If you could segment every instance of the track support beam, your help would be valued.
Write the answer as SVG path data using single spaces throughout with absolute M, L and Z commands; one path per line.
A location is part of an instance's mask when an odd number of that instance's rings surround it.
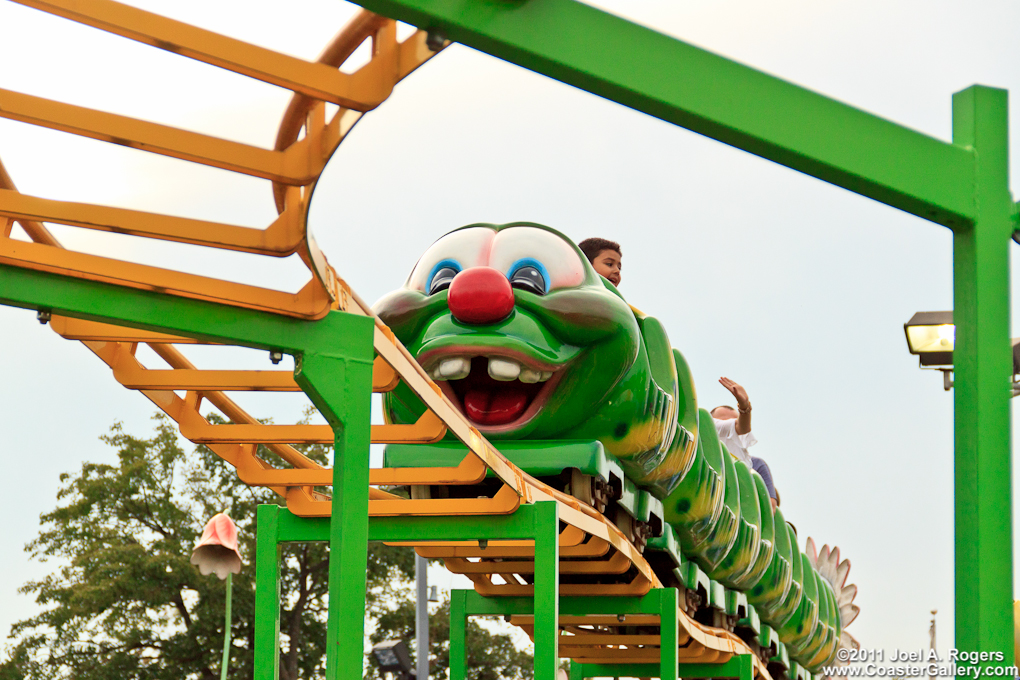
M 1011 448 L 1009 403 L 1012 371 L 1009 302 L 1009 261 L 1014 209 L 1008 186 L 1008 108 L 1006 91 L 976 85 L 953 95 L 953 143 L 973 149 L 977 156 L 971 183 L 975 215 L 974 222 L 954 229 L 955 434 L 956 648 L 975 651 L 1002 652 L 1007 657 L 996 665 L 1013 665 Z

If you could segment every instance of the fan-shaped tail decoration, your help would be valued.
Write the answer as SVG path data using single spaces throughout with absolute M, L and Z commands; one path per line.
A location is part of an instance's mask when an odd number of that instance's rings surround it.
M 813 539 L 809 537 L 806 544 L 806 552 L 812 564 L 821 576 L 832 586 L 839 611 L 842 631 L 839 644 L 840 648 L 859 649 L 861 644 L 845 630 L 856 618 L 861 610 L 853 602 L 858 590 L 855 584 L 845 585 L 851 565 L 848 559 L 840 560 L 839 547 L 830 547 L 826 544 L 817 550 Z M 845 665 L 837 660 L 836 665 Z

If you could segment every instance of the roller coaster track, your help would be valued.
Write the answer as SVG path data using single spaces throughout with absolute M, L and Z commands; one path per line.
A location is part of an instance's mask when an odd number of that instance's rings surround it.
M 266 149 L 138 119 L 0 89 L 0 117 L 271 181 L 278 217 L 263 229 L 90 204 L 46 199 L 23 194 L 0 164 L 0 283 L 0 302 L 36 308 L 62 338 L 81 342 L 110 368 L 114 379 L 126 388 L 140 392 L 177 423 L 183 436 L 216 452 L 249 485 L 270 488 L 285 499 L 288 511 L 299 517 L 331 517 L 334 471 L 306 457 L 295 445 L 336 442 L 333 425 L 261 423 L 228 395 L 237 391 L 294 392 L 305 389 L 318 405 L 324 398 L 288 370 L 226 370 L 194 364 L 181 349 L 182 344 L 231 344 L 230 335 L 163 321 L 88 297 L 61 304 L 40 296 L 33 284 L 41 280 L 80 286 L 82 291 L 117 291 L 127 299 L 196 301 L 215 318 L 234 319 L 238 309 L 303 328 L 320 327 L 337 313 L 372 319 L 371 392 L 383 393 L 403 382 L 425 402 L 429 411 L 414 425 L 371 424 L 371 443 L 427 444 L 452 433 L 469 449 L 456 467 L 370 469 L 369 517 L 504 517 L 543 500 L 556 503 L 559 522 L 559 573 L 590 576 L 589 582 L 560 584 L 560 596 L 592 595 L 592 583 L 599 583 L 597 595 L 641 596 L 664 586 L 628 533 L 590 506 L 533 478 L 509 461 L 462 416 L 391 332 L 333 268 L 308 233 L 306 221 L 311 193 L 328 160 L 361 117 L 385 101 L 395 86 L 443 48 L 442 38 L 421 30 L 398 42 L 396 22 L 362 10 L 323 49 L 317 61 L 306 61 L 109 0 L 21 0 L 22 4 L 294 92 L 279 126 L 274 149 Z M 297 254 L 308 270 L 308 281 L 296 294 L 67 249 L 45 225 L 49 223 L 188 244 L 210 252 L 239 251 L 272 259 Z M 391 541 L 416 547 L 421 555 L 443 559 L 450 570 L 468 576 L 481 596 L 534 597 L 536 542 L 527 540 L 457 541 Z M 603 663 L 658 662 L 663 635 L 652 631 L 661 621 L 654 613 L 628 619 L 604 615 L 562 615 L 559 620 L 561 656 Z M 727 630 L 699 623 L 680 608 L 676 641 L 680 663 L 721 663 L 736 655 L 752 655 L 754 675 L 770 678 L 766 664 L 745 641 Z M 489 473 L 502 484 L 489 498 L 402 498 L 380 487 L 475 485 Z M 349 75 L 339 69 L 366 40 L 371 44 L 371 60 Z M 148 346 L 167 366 L 150 368 L 137 356 L 140 345 Z M 515 615 L 511 621 L 531 634 L 535 615 Z M 201 414 L 206 401 L 230 421 L 226 424 Z M 233 345 L 260 346 L 235 335 Z M 298 354 L 300 343 L 282 349 Z M 28 239 L 12 230 L 16 223 Z

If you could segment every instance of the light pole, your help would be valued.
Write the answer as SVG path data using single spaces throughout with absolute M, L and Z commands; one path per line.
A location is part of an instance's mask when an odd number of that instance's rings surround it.
M 919 312 L 903 325 L 910 353 L 918 355 L 920 366 L 943 371 L 945 390 L 954 388 L 954 374 L 960 376 L 954 397 L 954 439 L 955 627 L 956 644 L 959 648 L 985 652 L 1004 651 L 1007 664 L 1013 661 L 1012 650 L 1006 651 L 1015 631 L 1002 612 L 1012 595 L 1012 533 L 1009 408 L 1005 398 L 1020 395 L 1020 343 L 1014 338 L 1009 356 L 1005 344 L 1009 328 L 1008 293 L 988 294 L 994 281 L 1008 290 L 1008 249 L 991 246 L 997 237 L 987 235 L 1005 225 L 989 219 L 980 229 L 968 228 L 954 232 L 954 288 L 955 312 Z M 976 88 L 954 96 L 954 122 L 959 112 L 961 124 L 954 131 L 954 141 L 975 141 L 976 128 L 967 128 L 966 107 L 975 103 Z M 1001 256 L 1003 278 L 996 280 L 990 255 L 995 251 Z M 1005 97 L 999 103 L 1000 141 L 1005 135 Z M 978 232 L 984 233 L 977 248 L 974 239 Z M 981 137 L 989 131 L 982 128 Z
M 417 680 L 427 680 L 429 676 L 429 632 L 428 593 L 427 559 L 415 553 L 416 596 L 416 637 L 417 659 Z

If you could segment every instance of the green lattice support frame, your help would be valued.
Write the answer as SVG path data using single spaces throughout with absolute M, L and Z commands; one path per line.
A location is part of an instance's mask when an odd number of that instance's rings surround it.
M 572 664 L 571 678 L 577 668 L 600 669 L 598 673 L 584 677 L 600 676 L 617 677 L 614 673 L 623 669 L 640 669 L 640 673 L 623 672 L 619 675 L 639 677 L 655 677 L 664 680 L 678 680 L 678 642 L 679 622 L 678 591 L 674 588 L 661 588 L 639 597 L 560 597 L 559 612 L 562 616 L 651 614 L 660 616 L 662 652 L 659 665 L 651 664 Z M 465 676 L 465 630 L 468 617 L 482 615 L 536 615 L 536 629 L 539 616 L 543 614 L 540 600 L 521 597 L 484 597 L 471 590 L 452 590 L 451 595 L 450 680 L 463 680 Z M 726 664 L 684 664 L 679 671 L 684 678 L 714 677 L 727 678 L 732 665 Z M 745 656 L 747 665 L 748 675 L 740 676 L 741 680 L 751 680 L 751 657 Z M 706 675 L 696 675 L 706 669 Z
M 534 657 L 534 680 L 556 680 L 559 661 L 558 647 L 559 591 L 559 522 L 557 505 L 553 502 L 540 502 L 533 505 L 520 507 L 511 517 L 522 515 L 519 524 L 526 532 L 523 536 L 496 534 L 488 538 L 526 538 L 535 540 L 535 598 L 523 598 L 533 605 L 535 614 L 534 627 L 535 648 Z M 465 643 L 463 623 L 455 635 L 451 628 L 450 671 L 450 680 L 463 680 L 466 676 L 464 647 Z M 482 518 L 482 526 L 493 526 L 500 517 Z M 476 535 L 464 534 L 463 538 L 484 537 L 484 533 Z M 455 527 L 461 518 L 451 518 Z
M 555 502 L 540 502 L 519 508 L 513 515 L 493 516 L 407 517 L 374 517 L 369 520 L 366 540 L 394 542 L 416 540 L 452 541 L 477 540 L 534 540 L 536 544 L 535 598 L 499 598 L 499 600 L 527 601 L 528 612 L 538 611 L 535 622 L 536 640 L 534 676 L 537 680 L 555 680 L 558 665 L 557 632 L 559 597 L 558 555 L 559 527 L 558 509 Z M 278 667 L 280 594 L 279 589 L 279 544 L 287 542 L 324 541 L 332 539 L 333 527 L 328 519 L 299 517 L 276 505 L 263 505 L 258 508 L 255 630 L 256 680 L 278 680 Z M 451 679 L 464 678 L 464 623 L 451 632 Z M 363 659 L 361 636 L 357 636 L 359 659 Z M 349 678 L 355 667 L 361 673 L 359 666 L 343 666 Z M 459 655 L 452 650 L 459 644 Z M 457 607 L 459 600 L 454 600 L 452 606 Z
M 639 597 L 562 597 L 558 604 L 562 616 L 651 614 L 660 616 L 660 642 L 661 652 L 659 664 L 591 664 L 571 663 L 570 680 L 594 677 L 645 677 L 675 680 L 679 678 L 734 678 L 740 680 L 753 680 L 753 658 L 749 655 L 736 655 L 726 662 L 717 664 L 679 663 L 678 654 L 679 613 L 677 588 L 661 588 Z M 467 617 L 482 615 L 532 615 L 539 611 L 538 604 L 529 598 L 515 597 L 486 598 L 471 590 L 452 590 L 451 595 L 450 680 L 464 680 L 466 626 Z

